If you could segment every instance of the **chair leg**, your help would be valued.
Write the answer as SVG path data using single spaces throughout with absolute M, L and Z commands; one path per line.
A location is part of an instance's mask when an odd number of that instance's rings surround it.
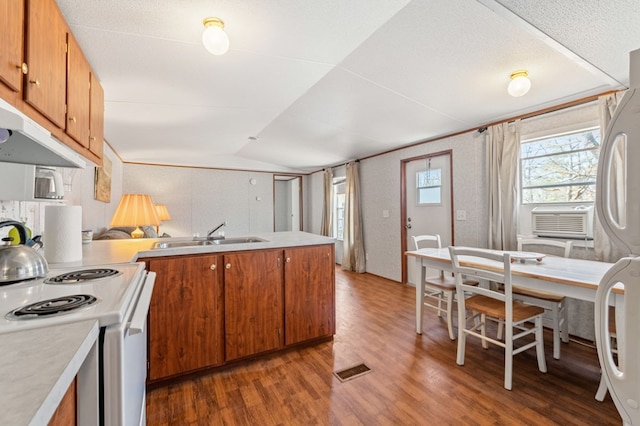
M 505 364 L 504 381 L 504 385 L 505 389 L 510 390 L 512 389 L 512 382 L 513 360 L 513 342 L 512 333 L 507 333 L 505 344 Z
M 562 301 L 559 314 L 561 319 L 561 323 L 560 327 L 561 333 L 561 338 L 564 343 L 569 343 L 568 320 L 568 312 L 567 307 L 565 301 Z
M 600 402 L 604 401 L 606 395 L 608 390 L 607 387 L 605 379 L 603 374 L 601 372 L 601 377 L 599 385 L 597 392 L 595 396 L 595 399 Z
M 488 349 L 488 343 L 486 340 L 486 315 L 482 312 L 480 319 L 481 323 L 480 328 L 481 326 L 481 335 L 483 336 L 482 341 L 482 346 L 484 349 Z
M 553 355 L 554 359 L 560 359 L 560 338 L 561 340 L 560 316 L 559 305 L 555 303 L 551 310 L 552 314 L 553 339 Z
M 457 358 L 456 363 L 459 365 L 464 365 L 465 354 L 466 332 L 465 334 L 466 324 L 466 313 L 464 307 L 464 301 L 458 306 L 458 337 L 457 354 Z
M 451 340 L 455 340 L 456 337 L 453 330 L 453 320 L 452 316 L 453 298 L 453 291 L 448 291 L 446 295 L 447 297 L 446 301 L 447 305 L 447 324 L 448 328 L 449 336 Z
M 535 324 L 536 330 L 535 335 L 536 343 L 536 349 L 539 372 L 540 371 L 546 374 L 547 370 L 545 355 L 544 350 L 544 342 L 542 321 L 542 317 L 538 316 L 535 320 Z
M 443 293 L 442 291 L 438 293 L 438 302 L 437 315 L 438 317 L 442 317 L 442 310 L 443 312 L 442 305 Z

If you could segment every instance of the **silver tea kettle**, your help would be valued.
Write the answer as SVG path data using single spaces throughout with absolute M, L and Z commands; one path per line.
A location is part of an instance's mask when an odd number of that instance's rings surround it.
M 20 237 L 20 245 L 6 245 L 0 246 L 0 285 L 4 285 L 46 276 L 48 269 L 48 265 L 46 259 L 31 246 L 28 246 L 26 227 L 21 223 L 16 221 L 1 221 L 0 227 L 12 226 L 17 229 Z

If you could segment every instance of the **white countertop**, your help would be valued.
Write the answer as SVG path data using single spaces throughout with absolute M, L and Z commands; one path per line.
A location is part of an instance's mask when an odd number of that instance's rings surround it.
M 227 235 L 226 238 L 257 237 L 267 241 L 262 242 L 199 246 L 176 248 L 152 249 L 157 242 L 168 242 L 191 241 L 191 237 L 144 239 L 98 240 L 83 245 L 83 257 L 82 261 L 57 264 L 49 264 L 50 268 L 77 266 L 85 266 L 105 264 L 128 263 L 141 258 L 224 252 L 304 246 L 336 243 L 334 238 L 303 232 L 292 231 L 291 232 L 254 233 L 243 235 Z
M 40 425 L 47 424 L 98 338 L 99 331 L 97 321 L 92 320 L 0 335 L 0 408 L 0 425 Z

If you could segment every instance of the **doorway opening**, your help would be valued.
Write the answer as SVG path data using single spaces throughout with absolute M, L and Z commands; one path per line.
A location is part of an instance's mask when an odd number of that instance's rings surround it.
M 273 175 L 274 183 L 274 232 L 289 231 L 300 231 L 303 229 L 302 214 L 302 175 Z

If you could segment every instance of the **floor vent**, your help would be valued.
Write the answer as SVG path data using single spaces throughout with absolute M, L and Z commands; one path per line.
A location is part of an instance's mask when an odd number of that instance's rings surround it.
M 342 382 L 344 382 L 361 376 L 371 371 L 371 369 L 362 363 L 357 365 L 341 370 L 334 372 L 334 375 Z

